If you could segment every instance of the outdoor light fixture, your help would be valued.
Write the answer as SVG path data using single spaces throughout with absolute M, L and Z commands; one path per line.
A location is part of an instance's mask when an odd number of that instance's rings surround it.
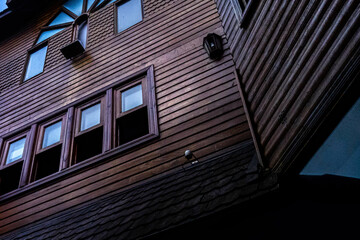
M 219 60 L 222 56 L 223 55 L 223 51 L 222 38 L 218 35 L 214 33 L 210 33 L 204 38 L 203 42 L 203 46 L 210 58 L 211 59 L 215 60 Z
M 67 60 L 81 54 L 85 51 L 86 46 L 87 30 L 87 26 L 88 14 L 86 13 L 81 15 L 74 21 L 73 26 L 73 32 L 72 37 L 73 41 L 69 44 L 60 49 L 60 50 Z
M 185 153 L 185 158 L 188 160 L 192 159 L 194 157 L 195 159 L 196 160 L 191 162 L 192 165 L 198 163 L 198 161 L 196 157 L 191 151 L 192 150 L 186 150 Z
M 76 40 L 74 41 L 60 49 L 60 50 L 66 59 L 69 59 L 74 57 L 84 52 L 85 50 L 82 44 L 79 40 Z

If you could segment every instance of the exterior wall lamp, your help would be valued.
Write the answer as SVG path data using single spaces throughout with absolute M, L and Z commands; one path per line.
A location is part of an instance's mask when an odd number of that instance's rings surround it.
M 86 13 L 81 15 L 74 21 L 73 25 L 72 42 L 69 44 L 60 49 L 60 50 L 66 59 L 69 59 L 79 55 L 84 52 L 86 47 L 87 31 L 87 26 L 88 14 Z
M 214 33 L 211 33 L 204 37 L 203 44 L 203 46 L 210 58 L 211 59 L 216 60 L 220 60 L 222 56 L 224 51 L 223 50 L 222 38 L 218 35 Z

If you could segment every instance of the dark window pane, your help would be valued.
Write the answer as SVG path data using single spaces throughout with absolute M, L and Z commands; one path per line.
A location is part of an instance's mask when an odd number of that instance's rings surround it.
M 48 25 L 51 26 L 52 26 L 60 24 L 72 22 L 74 19 L 70 16 L 67 14 L 63 12 L 60 12 L 56 18 Z
M 82 12 L 83 2 L 83 0 L 68 0 L 63 6 L 65 7 L 72 12 L 77 15 L 80 16 Z
M 100 115 L 101 109 L 100 104 L 97 104 L 95 105 L 85 109 L 81 112 L 81 125 L 80 130 L 82 131 L 90 128 L 100 123 Z
M 22 162 L 19 162 L 15 164 L 4 169 L 0 171 L 0 195 L 3 194 L 7 193 L 16 189 L 19 187 L 19 183 L 23 164 Z
M 86 46 L 87 36 L 88 25 L 87 21 L 82 22 L 79 26 L 78 33 L 78 38 L 82 44 L 85 50 Z
M 339 124 L 319 149 L 301 172 L 302 175 L 317 175 L 330 174 L 348 177 L 360 178 L 360 104 L 360 98 L 354 105 L 341 121 Z
M 77 163 L 82 162 L 82 161 L 102 153 L 103 135 L 103 131 L 102 127 L 100 127 L 96 129 L 83 134 L 75 139 L 75 162 Z
M 120 32 L 124 30 L 141 21 L 142 19 L 142 15 L 141 0 L 130 0 L 125 2 L 117 7 L 117 15 L 118 19 L 117 20 L 118 28 L 118 32 Z
M 141 85 L 138 85 L 121 93 L 122 99 L 121 97 L 122 107 L 122 112 L 124 112 L 141 105 L 143 104 L 142 93 L 142 89 Z
M 41 33 L 37 42 L 38 43 L 39 43 L 45 40 L 59 32 L 63 30 L 65 28 L 59 28 L 61 29 L 56 29 L 44 31 Z
M 149 131 L 147 109 L 146 107 L 143 107 L 118 119 L 117 124 L 118 137 L 119 143 L 118 145 L 124 144 L 131 141 L 143 136 L 149 133 Z
M 60 141 L 62 122 L 63 121 L 60 121 L 56 123 L 49 126 L 45 128 L 43 141 L 42 144 L 42 148 L 48 147 L 49 146 Z
M 59 146 L 54 147 L 43 152 L 37 155 L 35 159 L 36 169 L 35 180 L 37 180 L 52 174 L 59 171 L 60 162 L 61 150 L 61 145 L 57 145 Z
M 47 46 L 45 46 L 40 49 L 30 54 L 24 81 L 42 72 L 44 67 L 46 54 L 47 50 Z
M 17 160 L 21 158 L 22 158 L 25 145 L 26 139 L 25 137 L 12 143 L 10 145 L 7 156 L 6 160 L 6 164 L 8 164 Z

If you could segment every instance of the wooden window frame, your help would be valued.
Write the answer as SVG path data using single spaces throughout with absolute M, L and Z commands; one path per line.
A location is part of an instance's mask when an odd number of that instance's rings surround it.
M 99 97 L 85 103 L 77 107 L 76 106 L 75 121 L 75 132 L 74 136 L 75 138 L 96 129 L 104 126 L 105 99 L 105 95 L 100 97 Z M 81 131 L 81 115 L 82 111 L 93 106 L 98 104 L 99 102 L 100 104 L 100 123 L 97 124 L 87 129 Z
M 66 123 L 66 115 L 63 115 L 63 116 L 52 119 L 39 125 L 38 134 L 37 133 L 38 139 L 36 145 L 36 150 L 35 154 L 38 154 L 48 150 L 61 144 L 63 144 L 64 140 L 63 141 Z M 61 126 L 60 141 L 50 145 L 44 148 L 42 148 L 43 138 L 44 138 L 45 128 L 55 123 L 60 122 L 58 121 L 62 121 Z
M 239 25 L 240 28 L 244 28 L 247 21 L 251 14 L 250 13 L 253 6 L 256 0 L 248 0 L 248 2 L 247 2 L 244 10 L 241 9 L 239 1 L 242 1 L 240 0 L 231 0 L 231 2 L 234 12 L 236 18 L 237 18 Z
M 60 162 L 59 171 L 63 170 L 62 169 L 63 164 L 61 160 L 65 151 L 65 145 L 64 147 L 65 142 L 64 139 L 67 126 L 67 114 L 62 114 L 62 116 L 56 117 L 49 120 L 43 122 L 37 126 L 35 145 L 34 150 L 30 151 L 33 152 L 30 157 L 30 160 L 28 164 L 29 166 L 28 174 L 25 184 L 29 183 L 27 182 L 32 182 L 41 180 L 42 179 L 35 180 L 36 170 L 36 166 L 35 159 L 37 155 L 47 151 L 48 150 L 58 146 L 62 144 Z M 59 121 L 62 121 L 61 128 L 60 141 L 56 143 L 50 145 L 44 148 L 42 148 L 42 144 L 44 136 L 45 128 Z M 49 177 L 48 175 L 47 177 L 43 177 L 45 178 Z
M 148 103 L 147 104 L 148 100 L 147 95 L 148 95 L 147 91 L 146 80 L 145 78 L 141 79 L 135 80 L 134 81 L 126 85 L 120 86 L 119 88 L 115 89 L 114 88 L 115 94 L 115 102 L 114 100 L 115 106 L 115 111 L 116 113 L 115 118 L 117 119 L 121 117 L 129 114 L 143 107 L 147 107 Z M 142 99 L 143 103 L 142 104 L 124 112 L 122 112 L 122 96 L 121 98 L 122 92 L 123 92 L 132 88 L 133 87 L 138 86 L 136 85 L 141 85 L 142 87 Z
M 75 146 L 75 142 L 77 138 L 83 136 L 83 135 L 102 127 L 103 129 L 103 137 L 102 152 L 99 154 L 88 159 L 98 158 L 97 157 L 102 154 L 109 149 L 106 145 L 107 140 L 110 136 L 107 135 L 112 133 L 107 130 L 106 118 L 105 116 L 107 112 L 106 103 L 106 94 L 100 94 L 102 95 L 84 101 L 80 104 L 75 107 L 74 120 L 73 129 L 74 127 L 73 136 L 71 139 L 71 146 L 69 159 L 68 166 L 71 166 L 81 164 L 81 162 L 77 163 L 75 157 L 76 153 Z M 81 131 L 81 115 L 82 111 L 97 104 L 100 104 L 100 122 L 97 124 L 87 129 Z M 83 161 L 87 161 L 87 159 Z
M 48 47 L 49 46 L 48 42 L 48 38 L 40 43 L 34 46 L 30 49 L 27 51 L 27 55 L 25 63 L 23 69 L 21 79 L 21 83 L 23 83 L 27 82 L 37 76 L 38 76 L 43 73 L 45 69 L 47 57 L 48 51 L 47 49 L 46 53 L 45 58 L 43 71 L 42 72 L 31 77 L 27 79 L 25 79 L 29 61 L 30 59 L 30 55 L 34 53 L 42 48 L 46 46 Z
M 118 87 L 114 89 L 115 101 L 114 100 L 115 110 L 115 114 L 114 125 L 115 133 L 113 141 L 114 145 L 118 148 L 129 146 L 135 146 L 139 140 L 139 139 L 146 138 L 147 134 L 142 136 L 127 143 L 121 144 L 120 146 L 119 141 L 117 134 L 118 132 L 117 128 L 116 123 L 120 118 L 130 114 L 142 108 L 148 108 L 149 103 L 148 93 L 147 80 L 146 76 L 142 76 L 142 77 L 135 79 L 133 79 L 128 83 L 123 84 Z M 141 84 L 142 88 L 142 104 L 124 112 L 122 112 L 122 92 L 123 92 L 132 88 L 136 86 Z M 151 124 L 149 120 L 149 113 L 147 110 L 148 118 L 148 128 L 150 132 L 150 126 Z
M 97 165 L 101 162 L 108 161 L 118 155 L 123 154 L 126 150 L 131 149 L 158 138 L 160 134 L 159 133 L 156 100 L 155 90 L 154 67 L 152 65 L 136 72 L 126 77 L 120 79 L 116 82 L 96 91 L 84 99 L 80 99 L 58 110 L 49 116 L 43 117 L 16 131 L 0 137 L 0 171 L 5 168 L 22 161 L 23 163 L 20 179 L 19 188 L 7 193 L 0 195 L 0 202 L 26 192 L 31 191 L 51 182 L 55 182 L 68 176 L 76 174 L 79 171 L 83 171 Z M 146 86 L 146 91 L 143 90 L 143 107 L 146 102 L 149 133 L 122 145 L 115 147 L 115 143 L 116 115 L 116 105 L 122 102 L 116 103 L 116 91 L 127 89 L 138 84 L 142 80 Z M 45 127 L 62 119 L 62 128 L 61 139 L 62 145 L 59 171 L 55 173 L 32 182 L 31 180 L 33 172 L 34 156 L 38 153 L 55 146 L 60 143 L 53 144 L 41 150 Z M 101 154 L 89 158 L 77 164 L 72 164 L 73 158 L 74 141 L 76 137 L 103 125 L 103 150 Z M 81 110 L 95 104 L 101 101 L 101 123 L 94 126 L 79 133 L 81 117 Z M 5 166 L 3 166 L 8 150 L 4 151 L 8 144 L 24 136 L 27 137 L 22 158 Z M 135 108 L 126 112 L 134 111 Z
M 133 28 L 142 22 L 143 22 L 144 18 L 144 7 L 143 0 L 139 0 L 141 1 L 141 8 L 142 20 L 135 24 L 131 26 L 126 29 L 119 32 L 118 29 L 118 13 L 117 8 L 122 4 L 131 0 L 118 0 L 113 3 L 114 5 L 114 14 L 115 18 L 114 27 L 114 31 L 115 35 L 117 35 L 127 31 Z
M 1 163 L 0 170 L 1 170 L 16 164 L 24 160 L 27 150 L 29 138 L 28 135 L 29 135 L 29 131 L 27 131 L 22 133 L 21 133 L 3 141 L 3 149 L 1 157 Z M 6 159 L 9 152 L 10 144 L 17 141 L 25 137 L 25 141 L 23 153 L 21 158 L 14 161 L 8 164 L 6 164 Z
M 29 172 L 32 155 L 32 150 L 34 146 L 35 139 L 37 127 L 37 124 L 33 124 L 30 129 L 23 130 L 17 133 L 12 135 L 11 137 L 5 138 L 7 140 L 0 139 L 0 171 L 19 163 L 22 162 L 22 168 L 19 183 L 18 189 L 11 191 L 10 193 L 15 191 L 24 186 L 28 183 L 30 171 Z M 6 159 L 8 152 L 10 144 L 11 143 L 19 139 L 24 138 L 22 137 L 26 137 L 22 158 L 19 159 L 11 163 L 6 164 Z

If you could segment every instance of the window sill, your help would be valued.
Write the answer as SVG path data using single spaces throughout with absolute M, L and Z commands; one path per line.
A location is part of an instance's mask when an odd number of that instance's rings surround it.
M 2 195 L 0 197 L 0 204 L 10 201 L 14 200 L 15 198 L 19 198 L 25 195 L 36 191 L 40 189 L 51 185 L 61 181 L 65 179 L 75 175 L 79 172 L 83 172 L 96 166 L 112 160 L 118 157 L 125 155 L 125 151 L 135 148 L 139 146 L 143 147 L 143 144 L 147 143 L 158 138 L 160 133 L 150 133 L 137 139 L 118 147 L 112 149 L 108 151 L 83 161 L 61 171 L 48 176 L 33 182 L 23 187 Z M 56 191 L 56 189 L 52 191 Z

